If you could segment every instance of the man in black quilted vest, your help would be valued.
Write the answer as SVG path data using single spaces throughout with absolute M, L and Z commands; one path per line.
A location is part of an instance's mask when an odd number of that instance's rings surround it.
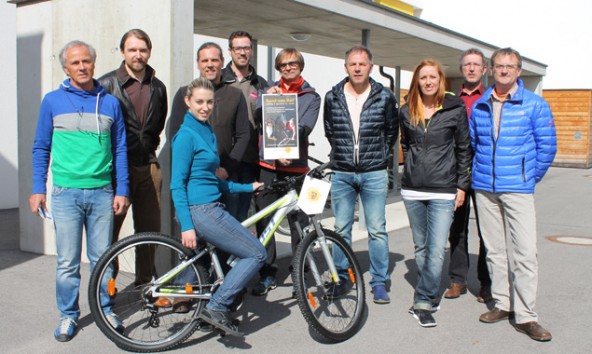
M 387 169 L 389 156 L 398 135 L 398 105 L 393 92 L 369 77 L 373 67 L 371 51 L 365 47 L 357 46 L 347 51 L 345 55 L 345 69 L 348 76 L 334 87 L 326 94 L 324 108 L 324 122 L 325 134 L 331 146 L 331 159 L 334 172 L 331 189 L 332 207 L 335 218 L 335 230 L 351 244 L 351 235 L 354 218 L 354 207 L 359 195 L 363 208 L 368 231 L 371 284 L 375 304 L 386 304 L 390 302 L 386 287 L 389 276 L 389 254 L 385 212 L 388 183 Z M 338 269 L 347 268 L 344 257 L 336 253 L 335 260 Z

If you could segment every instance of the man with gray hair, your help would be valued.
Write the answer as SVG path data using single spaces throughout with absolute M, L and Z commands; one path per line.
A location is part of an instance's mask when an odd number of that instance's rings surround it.
M 556 153 L 556 136 L 554 120 L 548 103 L 541 97 L 526 89 L 521 78 L 522 58 L 518 52 L 510 48 L 495 50 L 491 58 L 494 83 L 473 106 L 469 124 L 474 154 L 472 176 L 472 186 L 475 191 L 477 206 L 487 253 L 487 261 L 492 281 L 492 295 L 495 307 L 480 316 L 479 321 L 486 323 L 494 323 L 515 317 L 515 329 L 538 341 L 551 341 L 551 333 L 540 325 L 535 309 L 538 280 L 537 239 L 534 194 L 536 184 L 541 181 L 551 164 Z
M 80 310 L 78 303 L 79 297 L 81 251 L 82 247 L 82 228 L 86 230 L 87 253 L 92 271 L 99 258 L 111 244 L 114 216 L 125 213 L 129 205 L 128 197 L 129 189 L 125 127 L 119 102 L 112 96 L 93 78 L 96 56 L 94 48 L 81 41 L 71 41 L 60 52 L 60 61 L 67 76 L 58 89 L 46 94 L 41 104 L 32 156 L 33 182 L 32 194 L 29 200 L 31 212 L 45 219 L 52 219 L 46 204 L 46 187 L 50 156 L 53 181 L 52 198 L 53 223 L 55 228 L 57 259 L 56 294 L 60 318 L 59 323 L 54 333 L 56 340 L 63 342 L 71 340 L 75 333 Z M 103 305 L 109 321 L 116 330 L 123 331 L 123 327 L 117 316 L 110 311 L 109 297 L 105 296 Z M 112 186 L 112 179 L 116 184 L 116 191 Z

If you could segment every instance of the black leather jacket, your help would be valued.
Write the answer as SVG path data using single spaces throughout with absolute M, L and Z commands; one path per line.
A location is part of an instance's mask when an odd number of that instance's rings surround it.
M 325 95 L 324 114 L 324 122 L 325 134 L 331 146 L 331 158 L 334 170 L 349 172 L 368 172 L 385 169 L 388 165 L 388 157 L 397 138 L 399 129 L 397 101 L 393 93 L 378 82 L 370 78 L 371 88 L 368 98 L 364 104 L 360 117 L 359 131 L 358 136 L 354 136 L 351 118 L 348 109 L 344 92 L 344 86 L 348 79 L 346 78 L 335 86 Z
M 150 91 L 150 96 L 146 121 L 143 127 L 138 120 L 133 106 L 123 86 L 129 78 L 123 63 L 119 68 L 106 74 L 99 79 L 100 84 L 112 95 L 118 99 L 122 110 L 125 122 L 128 153 L 128 164 L 135 166 L 140 166 L 149 164 L 157 161 L 155 152 L 160 143 L 160 135 L 164 128 L 167 115 L 167 94 L 165 84 L 155 77 L 155 71 L 150 66 L 146 65 L 146 74 L 151 78 Z
M 472 154 L 466 109 L 462 100 L 457 96 L 447 93 L 441 108 L 432 116 L 426 129 L 422 121 L 418 126 L 410 125 L 409 108 L 406 103 L 401 109 L 401 143 L 404 154 L 404 173 L 402 179 L 402 188 L 418 191 L 440 193 L 456 193 L 457 188 L 467 191 L 470 186 L 470 171 Z

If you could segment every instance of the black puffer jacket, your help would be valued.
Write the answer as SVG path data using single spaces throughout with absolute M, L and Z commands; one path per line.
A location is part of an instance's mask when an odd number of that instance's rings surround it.
M 344 86 L 348 79 L 348 77 L 335 86 L 325 95 L 324 114 L 324 122 L 325 134 L 331 146 L 331 158 L 334 170 L 349 172 L 367 172 L 386 169 L 388 165 L 388 157 L 397 138 L 399 126 L 398 119 L 398 106 L 394 93 L 379 83 L 370 78 L 371 88 L 368 98 L 364 104 L 360 116 L 360 123 L 358 137 L 354 136 L 351 118 L 348 109 L 344 92 Z
M 104 75 L 98 81 L 108 92 L 119 100 L 125 121 L 128 155 L 128 163 L 133 166 L 139 166 L 146 165 L 153 162 L 157 162 L 155 152 L 160 143 L 160 135 L 164 128 L 167 115 L 168 102 L 166 88 L 163 82 L 162 82 L 154 76 L 155 72 L 150 66 L 146 65 L 146 73 L 150 78 L 150 96 L 146 121 L 143 127 L 138 120 L 134 108 L 126 92 L 123 88 L 127 76 L 123 62 L 120 68 Z
M 468 190 L 470 186 L 470 170 L 472 154 L 466 111 L 462 99 L 447 92 L 442 106 L 431 118 L 426 129 L 422 121 L 417 127 L 410 124 L 409 106 L 405 104 L 401 109 L 401 143 L 404 154 L 404 173 L 402 179 L 402 188 L 417 191 L 439 193 L 456 193 L 456 189 Z

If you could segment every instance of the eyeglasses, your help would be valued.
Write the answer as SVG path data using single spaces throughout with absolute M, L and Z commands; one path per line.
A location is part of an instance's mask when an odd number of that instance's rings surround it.
M 291 68 L 295 68 L 299 67 L 299 63 L 296 61 L 292 61 L 290 62 L 280 63 L 278 66 L 280 70 L 282 70 L 288 67 L 289 65 Z
M 249 52 L 253 49 L 252 48 L 251 46 L 241 46 L 239 47 L 232 47 L 231 50 L 236 53 L 241 52 Z
M 498 71 L 503 71 L 501 70 L 505 69 L 508 71 L 513 71 L 517 69 L 519 65 L 515 64 L 494 64 L 494 69 Z

